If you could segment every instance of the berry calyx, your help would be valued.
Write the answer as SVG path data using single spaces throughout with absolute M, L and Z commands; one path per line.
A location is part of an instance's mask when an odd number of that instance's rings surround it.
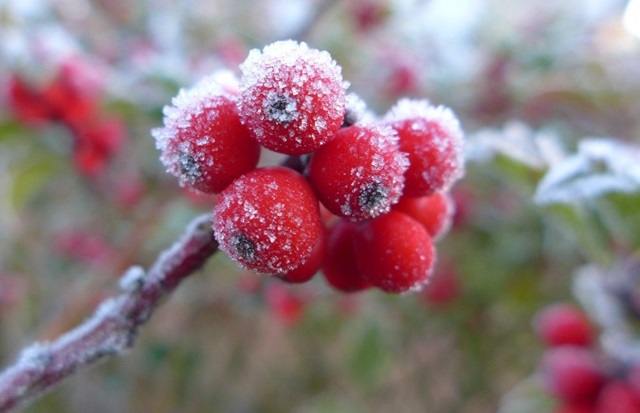
M 301 265 L 310 258 L 321 236 L 321 224 L 318 202 L 309 184 L 301 174 L 284 167 L 264 167 L 248 172 L 237 179 L 221 192 L 213 211 L 213 228 L 221 249 L 242 267 L 259 273 L 283 275 Z
M 405 174 L 406 181 L 403 195 L 412 197 L 432 195 L 436 192 L 448 190 L 464 173 L 464 163 L 462 151 L 462 133 L 458 120 L 450 109 L 441 106 L 433 107 L 423 100 L 402 99 L 390 110 L 384 119 L 398 132 L 400 151 L 408 154 L 409 166 Z
M 260 151 L 259 145 L 251 136 L 247 128 L 241 124 L 235 101 L 236 95 L 233 80 L 229 83 L 219 73 L 204 79 L 191 89 L 183 90 L 172 100 L 173 106 L 164 107 L 164 127 L 155 129 L 151 132 L 156 139 L 157 148 L 162 151 L 161 160 L 169 172 L 179 178 L 180 185 L 189 187 L 205 193 L 219 193 L 237 177 L 255 168 L 259 159 Z
M 400 198 L 404 184 L 403 174 L 407 167 L 406 158 L 398 149 L 396 136 L 392 128 L 371 124 L 369 125 L 356 125 L 340 129 L 332 141 L 326 144 L 313 154 L 308 166 L 308 176 L 322 204 L 334 214 L 356 220 L 372 218 L 389 211 Z
M 344 292 L 355 292 L 364 290 L 370 288 L 371 284 L 362 277 L 355 261 L 354 245 L 353 238 L 360 224 L 348 220 L 340 219 L 329 230 L 326 255 L 322 267 L 322 271 L 326 280 L 329 285 L 338 290 Z
M 399 293 L 420 290 L 428 281 L 432 272 L 435 260 L 435 249 L 430 235 L 422 225 L 407 215 L 400 212 L 392 211 L 364 223 L 358 228 L 354 237 L 354 249 L 357 267 L 361 275 L 372 284 L 386 292 Z
M 240 67 L 242 73 L 238 103 L 243 122 L 251 132 L 252 136 L 263 146 L 274 151 L 291 155 L 311 153 L 330 140 L 342 124 L 346 109 L 346 94 L 340 68 L 327 52 L 310 48 L 305 44 L 289 40 L 276 42 L 265 47 L 262 52 L 254 49 Z

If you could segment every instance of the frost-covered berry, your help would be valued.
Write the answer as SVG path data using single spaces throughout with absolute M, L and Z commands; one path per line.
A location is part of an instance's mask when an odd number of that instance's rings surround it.
M 408 154 L 410 166 L 405 174 L 406 181 L 404 195 L 413 197 L 430 195 L 436 192 L 449 189 L 464 173 L 464 163 L 462 149 L 462 133 L 458 120 L 451 110 L 442 106 L 434 107 L 424 100 L 401 99 L 385 117 L 385 121 L 389 123 L 398 133 L 400 150 Z
M 304 283 L 310 281 L 320 268 L 325 256 L 327 245 L 327 229 L 322 225 L 319 239 L 314 247 L 310 256 L 299 265 L 293 269 L 283 274 L 277 275 L 283 280 L 290 283 Z
M 590 321 L 582 311 L 573 305 L 568 303 L 558 303 L 549 306 L 540 311 L 536 316 L 534 320 L 534 328 L 537 335 L 547 346 L 571 345 L 582 346 L 588 346 L 592 343 L 594 336 L 594 330 Z
M 223 72 L 209 76 L 190 89 L 183 89 L 172 101 L 173 105 L 164 107 L 164 127 L 152 130 L 158 149 L 162 151 L 161 160 L 169 172 L 179 178 L 180 186 L 187 186 L 206 193 L 218 193 L 236 178 L 254 168 L 259 160 L 260 146 L 251 136 L 248 130 L 241 122 L 236 105 L 237 83 L 229 74 Z
M 392 209 L 401 212 L 405 213 L 424 225 L 427 230 L 436 241 L 446 234 L 452 224 L 455 207 L 451 196 L 446 192 L 440 192 L 430 196 L 420 197 L 402 197 L 399 201 Z
M 330 140 L 342 124 L 345 113 L 346 98 L 345 85 L 341 73 L 341 69 L 326 51 L 310 48 L 305 44 L 290 40 L 276 42 L 265 47 L 262 52 L 256 49 L 252 50 L 246 60 L 240 67 L 242 73 L 238 106 L 244 123 L 258 142 L 270 150 L 291 155 L 311 153 Z
M 282 167 L 264 167 L 248 172 L 237 179 L 221 192 L 214 208 L 213 219 L 213 229 L 220 248 L 242 267 L 260 273 L 282 275 L 296 268 L 310 258 L 321 236 L 322 227 L 318 202 L 311 187 L 302 175 L 290 169 Z
M 358 229 L 354 237 L 354 247 L 356 262 L 361 275 L 375 286 L 389 293 L 399 293 L 420 290 L 428 281 L 433 269 L 435 258 L 435 250 L 430 236 L 424 226 L 407 215 L 396 211 L 392 211 L 364 223 Z
M 356 125 L 340 129 L 333 140 L 322 147 L 312 155 L 308 168 L 308 176 L 321 202 L 328 210 L 337 215 L 357 220 L 372 218 L 389 211 L 392 205 L 400 198 L 404 184 L 403 174 L 407 167 L 406 157 L 398 150 L 397 137 L 393 129 L 385 126 L 371 124 L 367 125 Z
M 347 220 L 341 219 L 330 228 L 328 236 L 327 250 L 324 261 L 322 265 L 322 271 L 328 284 L 339 291 L 346 292 L 355 292 L 370 288 L 371 284 L 361 276 L 359 271 L 356 265 L 353 240 L 356 231 L 360 224 Z

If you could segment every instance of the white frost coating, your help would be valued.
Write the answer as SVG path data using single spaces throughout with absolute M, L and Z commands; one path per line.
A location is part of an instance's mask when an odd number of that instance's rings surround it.
M 640 191 L 640 147 L 608 138 L 588 138 L 579 143 L 577 153 L 551 168 L 539 183 L 534 199 L 538 204 L 545 205 L 559 203 L 571 204 L 587 199 L 593 199 L 609 193 L 616 192 L 631 193 Z
M 430 165 L 413 166 L 422 170 L 422 178 L 425 183 L 436 191 L 447 190 L 464 175 L 464 148 L 463 133 L 458 119 L 452 110 L 444 106 L 432 106 L 426 98 L 421 100 L 402 98 L 394 105 L 384 117 L 383 121 L 393 125 L 410 122 L 409 128 L 415 133 L 423 133 L 430 138 L 415 149 L 416 153 L 412 155 L 414 160 L 430 160 L 434 162 Z
M 35 342 L 21 351 L 16 364 L 13 368 L 17 370 L 44 371 L 51 360 L 51 350 L 50 343 L 46 342 Z
M 346 112 L 344 122 L 345 126 L 364 123 L 373 123 L 376 119 L 375 114 L 369 110 L 365 101 L 358 95 L 354 93 L 347 94 L 346 107 Z
M 123 274 L 119 280 L 119 287 L 124 291 L 136 291 L 142 286 L 144 282 L 144 278 L 146 274 L 144 270 L 141 266 L 132 266 Z
M 287 40 L 273 43 L 265 47 L 262 52 L 256 49 L 252 50 L 246 60 L 240 66 L 242 73 L 240 84 L 240 94 L 237 103 L 242 122 L 249 128 L 256 139 L 269 149 L 279 152 L 294 154 L 309 153 L 328 141 L 341 125 L 346 109 L 346 87 L 342 78 L 341 69 L 326 51 L 310 48 L 304 43 Z
M 216 166 L 214 146 L 215 138 L 212 129 L 219 115 L 215 109 L 225 100 L 235 101 L 239 86 L 239 82 L 232 72 L 224 70 L 214 73 L 204 78 L 191 88 L 184 88 L 180 90 L 177 96 L 172 99 L 172 105 L 168 105 L 163 108 L 164 120 L 164 127 L 152 129 L 151 133 L 156 141 L 156 146 L 161 152 L 160 160 L 165 166 L 167 171 L 177 177 L 181 186 L 192 185 L 203 177 L 199 165 Z M 210 150 L 202 150 L 206 145 Z
M 483 129 L 468 137 L 466 145 L 466 157 L 467 161 L 486 162 L 492 160 L 496 154 L 501 154 L 532 169 L 541 170 L 560 162 L 565 156 L 564 151 L 560 146 L 558 137 L 554 134 L 542 131 L 538 132 L 532 130 L 525 124 L 519 121 L 511 121 L 506 123 L 502 130 L 488 129 Z
M 590 318 L 596 321 L 601 327 L 600 339 L 603 350 L 608 354 L 616 359 L 625 363 L 636 364 L 640 361 L 640 345 L 634 332 L 625 315 L 625 310 L 618 299 L 608 288 L 611 274 L 606 273 L 595 265 L 587 265 L 578 270 L 574 279 L 573 288 L 574 294 L 580 302 L 584 310 L 589 314 Z

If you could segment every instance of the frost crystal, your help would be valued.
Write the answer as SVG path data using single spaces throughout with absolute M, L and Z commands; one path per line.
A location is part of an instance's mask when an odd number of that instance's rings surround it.
M 265 47 L 262 52 L 254 49 L 240 67 L 242 74 L 239 98 L 237 104 L 243 122 L 262 145 L 274 151 L 294 155 L 312 152 L 332 138 L 342 123 L 346 109 L 346 86 L 342 78 L 341 69 L 327 52 L 310 48 L 304 43 L 289 40 L 276 42 Z
M 573 203 L 588 199 L 593 199 L 608 193 L 617 192 L 630 193 L 640 191 L 640 148 L 635 146 L 608 138 L 588 138 L 580 142 L 577 153 L 551 168 L 538 185 L 534 200 L 541 205 L 560 203 Z
M 135 291 L 139 289 L 142 285 L 146 274 L 143 268 L 139 266 L 132 266 L 123 274 L 119 281 L 120 288 L 124 291 Z
M 434 107 L 426 100 L 400 99 L 384 118 L 385 122 L 393 126 L 400 138 L 400 150 L 409 154 L 410 165 L 406 175 L 406 182 L 405 193 L 409 196 L 422 196 L 449 189 L 454 183 L 464 175 L 463 134 L 457 118 L 451 110 L 443 106 Z

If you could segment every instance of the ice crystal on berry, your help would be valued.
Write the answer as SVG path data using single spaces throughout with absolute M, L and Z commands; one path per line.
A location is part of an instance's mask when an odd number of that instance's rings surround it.
M 220 191 L 241 174 L 254 168 L 257 163 L 260 151 L 259 146 L 251 137 L 247 129 L 241 124 L 235 103 L 238 83 L 227 71 L 209 76 L 190 89 L 183 89 L 172 101 L 173 105 L 164 107 L 164 127 L 153 129 L 152 134 L 155 138 L 158 149 L 162 151 L 161 160 L 170 173 L 178 177 L 180 184 L 203 192 L 216 193 Z
M 450 109 L 443 106 L 434 107 L 425 100 L 401 99 L 389 112 L 383 120 L 388 123 L 398 132 L 400 150 L 408 154 L 410 165 L 405 175 L 405 196 L 427 196 L 439 191 L 448 190 L 464 173 L 464 168 L 462 131 L 455 115 Z
M 305 44 L 289 40 L 277 42 L 265 47 L 262 52 L 253 49 L 244 63 L 240 66 L 242 73 L 238 106 L 243 122 L 249 129 L 256 140 L 269 149 L 292 155 L 310 153 L 331 139 L 342 123 L 345 112 L 346 98 L 345 87 L 340 68 L 327 52 L 310 48 Z

